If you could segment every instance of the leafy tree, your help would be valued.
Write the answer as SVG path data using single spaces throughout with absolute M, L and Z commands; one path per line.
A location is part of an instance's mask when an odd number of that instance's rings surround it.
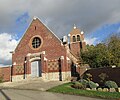
M 115 65 L 120 67 L 120 37 L 118 36 L 119 37 L 115 36 L 112 36 L 109 40 L 108 45 L 108 49 L 110 53 L 110 57 L 111 55 L 110 60 L 110 65 Z
M 89 64 L 90 66 L 91 67 L 96 68 L 100 67 L 109 66 L 109 53 L 105 44 L 100 44 L 102 43 L 99 44 L 95 46 L 91 45 L 92 46 L 88 46 L 88 50 L 84 52 L 82 52 L 82 55 L 81 55 L 83 59 L 84 62 Z
M 110 66 L 115 65 L 120 67 L 120 37 L 114 36 L 112 36 L 107 43 L 100 43 L 95 46 L 93 45 L 87 45 L 87 50 L 83 52 L 81 52 L 81 56 L 84 63 L 86 63 L 90 65 L 90 67 L 95 68 L 102 67 L 106 67 Z

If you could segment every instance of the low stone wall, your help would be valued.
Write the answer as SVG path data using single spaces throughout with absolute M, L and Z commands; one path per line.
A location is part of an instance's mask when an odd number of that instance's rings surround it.
M 42 73 L 42 79 L 49 80 L 55 80 L 59 81 L 60 75 L 59 77 L 59 72 L 50 72 L 48 73 Z M 62 77 L 62 81 L 70 80 L 71 78 L 71 72 L 70 71 L 68 72 L 63 72 L 61 73 Z
M 86 90 L 88 90 L 98 91 L 109 92 L 120 92 L 120 88 L 113 88 L 107 89 L 109 88 L 102 88 L 104 89 L 100 88 L 97 89 L 95 88 L 90 89 L 92 88 L 86 88 Z
M 14 75 L 16 76 L 12 76 L 12 81 L 16 81 L 14 82 L 19 81 L 20 81 L 24 79 L 24 76 L 22 75 Z

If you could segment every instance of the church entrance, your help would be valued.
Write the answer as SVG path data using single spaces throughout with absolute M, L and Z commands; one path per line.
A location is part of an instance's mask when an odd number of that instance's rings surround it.
M 41 66 L 41 61 L 35 61 L 31 62 L 31 76 L 34 77 L 41 77 L 42 76 L 41 73 L 42 75 Z

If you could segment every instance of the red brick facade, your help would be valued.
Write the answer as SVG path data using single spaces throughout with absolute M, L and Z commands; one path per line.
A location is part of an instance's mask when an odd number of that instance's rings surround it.
M 48 62 L 53 61 L 51 60 L 56 60 L 59 66 L 61 62 L 61 72 L 65 72 L 69 70 L 70 70 L 67 65 L 67 61 L 66 59 L 67 55 L 66 54 L 66 50 L 63 44 L 62 43 L 48 28 L 37 18 L 38 19 L 33 19 L 33 20 L 23 37 L 18 45 L 15 50 L 13 54 L 12 60 L 13 66 L 13 71 L 12 75 L 14 76 L 16 75 L 27 74 L 31 74 L 31 62 L 34 62 L 32 61 L 41 59 L 42 73 L 48 73 L 52 71 L 53 72 L 55 71 L 53 70 L 50 71 L 48 68 Z M 34 37 L 39 37 L 41 40 L 41 44 L 39 48 L 33 48 L 32 46 L 32 42 Z M 55 70 L 58 71 L 59 69 Z M 63 59 L 60 58 L 63 57 Z M 22 71 L 19 71 L 20 70 Z
M 74 55 L 79 56 L 80 55 L 80 51 L 83 50 L 83 52 L 86 48 L 86 42 L 84 42 L 84 36 L 83 31 L 81 32 L 78 28 L 74 27 L 72 31 L 70 33 L 70 47 L 71 51 Z
M 64 80 L 71 76 L 71 67 L 72 61 L 75 65 L 77 62 L 76 54 L 77 56 L 80 54 L 80 50 L 85 48 L 84 36 L 81 33 L 79 29 L 73 29 L 71 33 L 70 40 L 70 48 L 69 48 L 67 43 L 65 44 L 50 30 L 37 18 L 34 18 L 31 23 L 27 30 L 23 36 L 21 40 L 14 51 L 12 55 L 12 68 L 11 73 L 12 71 L 12 76 L 13 80 L 17 80 L 24 79 L 31 77 L 35 75 L 40 77 L 44 77 L 46 79 L 53 79 Z M 73 41 L 73 36 L 75 36 L 77 40 L 78 41 Z M 39 70 L 38 74 L 33 73 L 37 70 L 38 72 Z M 34 67 L 36 66 L 33 64 L 37 64 L 38 67 Z M 81 37 L 76 37 L 79 35 Z M 77 39 L 80 38 L 80 40 Z

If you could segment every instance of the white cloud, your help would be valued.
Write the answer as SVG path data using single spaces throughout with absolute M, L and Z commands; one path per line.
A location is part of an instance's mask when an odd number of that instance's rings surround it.
M 17 30 L 17 29 L 21 29 L 15 23 L 16 19 L 20 16 L 26 12 L 27 12 L 30 18 L 28 19 L 30 23 L 30 19 L 34 16 L 38 16 L 41 19 L 50 19 L 47 24 L 50 28 L 52 30 L 59 36 L 61 36 L 61 33 L 67 33 L 71 28 L 74 23 L 79 26 L 83 28 L 87 33 L 89 33 L 93 31 L 100 26 L 101 26 L 104 24 L 111 23 L 115 23 L 120 21 L 120 8 L 119 3 L 120 5 L 120 0 L 73 0 L 75 1 L 71 0 L 0 0 L 0 31 L 5 28 L 9 28 L 9 30 L 12 28 Z M 64 27 L 68 27 L 66 28 L 64 30 Z M 109 3 L 109 5 L 105 5 Z
M 18 43 L 17 39 L 16 41 L 15 38 L 13 36 L 7 33 L 4 33 L 0 34 L 0 65 L 2 66 L 6 65 L 10 65 L 11 64 L 11 60 L 12 56 L 10 53 L 10 51 L 13 51 Z
M 100 43 L 98 42 L 96 37 L 92 37 L 94 38 L 85 38 L 85 42 L 90 45 L 95 45 L 93 44 Z

